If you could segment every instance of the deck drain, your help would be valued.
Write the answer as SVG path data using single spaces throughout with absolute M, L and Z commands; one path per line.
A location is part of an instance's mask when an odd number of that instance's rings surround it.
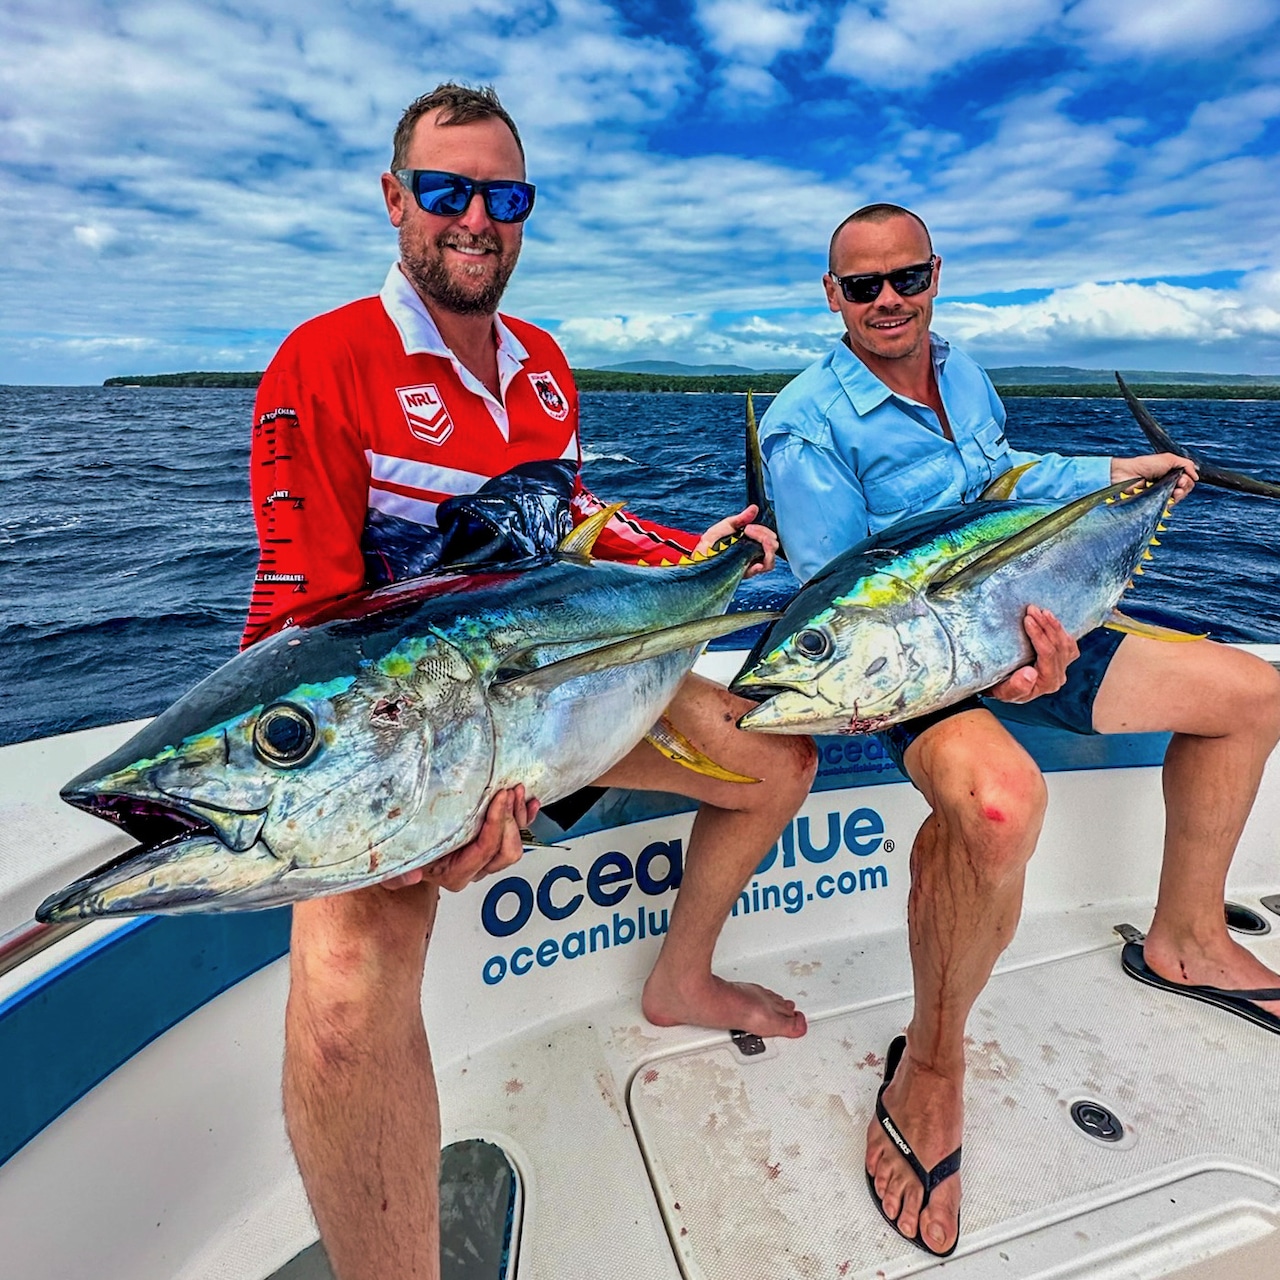
M 1270 922 L 1253 910 L 1238 903 L 1227 901 L 1224 905 L 1226 923 L 1229 929 L 1244 934 L 1260 935 L 1269 933 L 1271 929 Z
M 1110 1143 L 1119 1142 L 1125 1135 L 1123 1124 L 1110 1110 L 1095 1101 L 1081 1100 L 1073 1104 L 1070 1109 L 1070 1114 L 1074 1123 L 1086 1134 L 1099 1140 Z
M 1280 915 L 1280 894 L 1273 894 L 1261 898 L 1260 903 L 1263 907 L 1275 914 Z

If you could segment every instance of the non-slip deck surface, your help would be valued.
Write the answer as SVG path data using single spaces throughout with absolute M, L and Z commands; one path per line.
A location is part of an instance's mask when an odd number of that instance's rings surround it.
M 1194 1001 L 1148 989 L 1123 975 L 1115 947 L 997 974 L 970 1016 L 961 1243 L 949 1275 L 1171 1277 L 1221 1273 L 1241 1277 L 1280 1275 L 1280 1037 Z M 801 1041 L 774 1041 L 761 1059 L 744 1060 L 727 1044 L 674 1055 L 649 1063 L 632 1081 L 630 1108 L 682 1269 L 690 1280 L 738 1280 L 742 1277 L 872 1277 L 897 1275 L 935 1264 L 891 1233 L 869 1199 L 862 1170 L 864 1137 L 888 1044 L 909 1019 L 910 1002 L 898 999 L 818 1020 Z M 1122 1119 L 1127 1136 L 1113 1145 L 1086 1136 L 1069 1119 L 1072 1102 L 1099 1101 Z M 1280 945 L 1266 938 L 1253 946 L 1274 965 Z

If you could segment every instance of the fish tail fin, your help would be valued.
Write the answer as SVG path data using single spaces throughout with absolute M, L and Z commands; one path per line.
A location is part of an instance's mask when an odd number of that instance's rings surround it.
M 757 509 L 756 523 L 761 524 L 777 534 L 778 528 L 776 514 L 766 489 L 764 466 L 754 406 L 753 392 L 749 389 L 746 396 L 745 449 L 746 498 L 748 505 L 754 505 Z M 785 560 L 786 554 L 779 534 L 778 555 Z
M 1201 456 L 1176 441 L 1157 421 L 1143 402 L 1132 392 L 1118 370 L 1114 375 L 1127 405 L 1147 439 L 1157 450 L 1193 459 L 1197 466 L 1201 483 L 1254 495 L 1280 498 L 1280 485 L 1217 466 L 1203 460 Z
M 776 516 L 766 491 L 764 469 L 752 391 L 748 390 L 746 400 L 745 446 L 746 450 L 746 496 L 748 505 L 755 505 L 758 510 L 756 521 L 776 532 L 777 528 Z

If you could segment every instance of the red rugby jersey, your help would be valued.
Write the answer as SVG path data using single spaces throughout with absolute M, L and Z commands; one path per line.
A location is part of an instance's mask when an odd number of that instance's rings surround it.
M 362 540 L 371 521 L 392 521 L 398 530 L 420 528 L 423 539 L 435 536 L 437 504 L 450 496 L 477 491 L 486 481 L 522 463 L 559 458 L 580 459 L 577 391 L 564 355 L 548 333 L 512 317 L 496 319 L 502 402 L 452 358 L 424 305 L 398 267 L 393 267 L 379 296 L 360 300 L 304 323 L 287 338 L 265 373 L 257 394 L 251 456 L 251 492 L 261 552 L 242 646 L 246 646 L 330 601 L 368 585 Z M 639 563 L 671 563 L 688 557 L 699 537 L 619 514 L 597 541 L 595 555 Z M 577 523 L 602 505 L 581 484 L 579 475 L 571 510 Z

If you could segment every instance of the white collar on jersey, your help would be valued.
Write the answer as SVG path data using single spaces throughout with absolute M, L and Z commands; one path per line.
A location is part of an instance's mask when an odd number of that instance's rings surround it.
M 391 266 L 379 296 L 385 310 L 400 334 L 406 355 L 427 354 L 449 359 L 464 385 L 489 403 L 490 411 L 504 436 L 509 436 L 505 404 L 495 400 L 483 383 L 461 364 L 445 342 L 431 314 L 397 262 Z M 494 325 L 498 343 L 497 353 L 500 387 L 504 403 L 510 381 L 522 370 L 529 353 L 500 316 L 495 314 Z

